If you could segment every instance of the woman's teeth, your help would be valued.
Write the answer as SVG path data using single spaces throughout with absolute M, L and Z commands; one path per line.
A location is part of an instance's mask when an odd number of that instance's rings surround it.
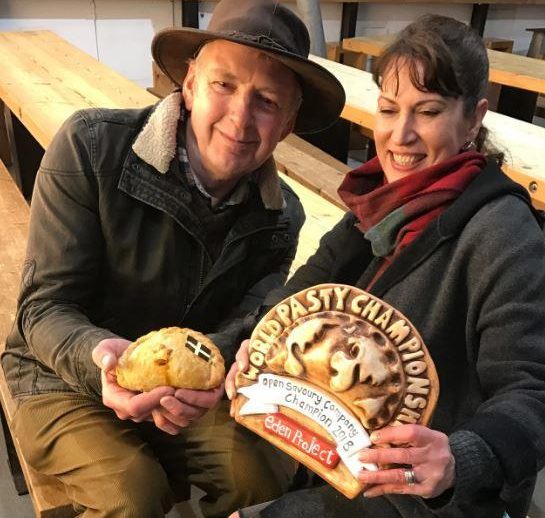
M 402 166 L 407 166 L 412 165 L 416 163 L 422 159 L 422 155 L 407 154 L 400 154 L 392 153 L 392 156 L 395 163 Z

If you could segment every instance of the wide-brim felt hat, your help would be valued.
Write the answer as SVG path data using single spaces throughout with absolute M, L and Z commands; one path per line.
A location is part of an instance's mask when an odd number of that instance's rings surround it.
M 182 27 L 165 28 L 156 34 L 152 43 L 152 54 L 155 61 L 160 68 L 175 84 L 182 85 L 188 69 L 188 63 L 205 43 L 218 39 L 226 40 L 259 49 L 292 70 L 296 75 L 302 90 L 302 101 L 294 127 L 296 133 L 315 133 L 332 125 L 338 118 L 345 104 L 345 91 L 336 77 L 323 67 L 308 59 L 310 40 L 306 26 L 292 11 L 277 1 L 267 0 L 222 0 L 216 7 L 206 30 Z

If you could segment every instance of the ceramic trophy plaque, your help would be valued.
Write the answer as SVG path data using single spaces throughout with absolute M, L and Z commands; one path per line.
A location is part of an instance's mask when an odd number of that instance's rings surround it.
M 306 289 L 279 303 L 266 314 L 252 333 L 249 349 L 249 369 L 238 373 L 236 380 L 235 417 L 238 422 L 257 433 L 307 466 L 349 498 L 355 497 L 363 488 L 357 479 L 357 474 L 361 469 L 377 470 L 375 465 L 361 463 L 358 458 L 359 449 L 370 446 L 369 434 L 374 430 L 390 425 L 410 423 L 428 424 L 439 393 L 437 374 L 431 358 L 416 329 L 401 313 L 373 295 L 348 285 L 324 284 Z

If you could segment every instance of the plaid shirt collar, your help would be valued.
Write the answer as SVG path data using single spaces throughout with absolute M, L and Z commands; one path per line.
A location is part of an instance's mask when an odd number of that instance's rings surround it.
M 270 176 L 271 160 L 269 160 L 258 169 L 252 173 L 241 178 L 231 193 L 225 198 L 220 200 L 209 194 L 200 180 L 191 167 L 185 143 L 185 126 L 190 117 L 184 105 L 182 105 L 179 122 L 177 136 L 177 154 L 181 170 L 186 176 L 186 181 L 190 187 L 195 187 L 205 198 L 209 200 L 211 205 L 215 210 L 219 210 L 244 203 L 248 198 L 250 190 L 250 183 L 259 185 L 260 181 L 260 176 Z M 262 198 L 265 204 L 265 195 L 260 188 Z M 276 166 L 273 159 L 272 164 L 275 170 L 274 174 L 276 177 Z M 283 209 L 285 203 L 283 199 L 279 200 Z M 259 174 L 262 172 L 266 174 Z

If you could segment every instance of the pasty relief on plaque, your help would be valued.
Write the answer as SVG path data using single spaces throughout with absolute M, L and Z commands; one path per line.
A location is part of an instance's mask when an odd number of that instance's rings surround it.
M 334 284 L 323 284 L 301 291 L 279 303 L 266 314 L 252 333 L 249 349 L 249 370 L 238 373 L 236 380 L 235 417 L 237 421 L 260 435 L 310 468 L 348 497 L 353 498 L 364 488 L 356 478 L 361 469 L 377 470 L 377 466 L 359 462 L 358 451 L 371 445 L 369 437 L 371 432 L 384 426 L 411 423 L 426 425 L 431 418 L 439 394 L 439 385 L 434 364 L 418 332 L 406 317 L 383 301 L 364 291 L 351 286 Z

